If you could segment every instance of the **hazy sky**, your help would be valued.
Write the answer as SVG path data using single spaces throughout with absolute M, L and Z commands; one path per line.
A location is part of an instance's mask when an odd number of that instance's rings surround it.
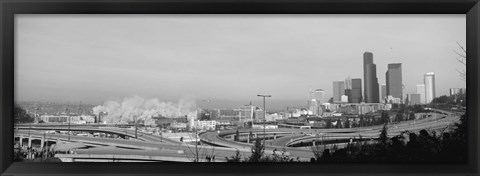
M 402 63 L 403 80 L 407 93 L 414 93 L 416 84 L 422 84 L 425 72 L 435 72 L 437 96 L 447 94 L 449 88 L 465 87 L 465 82 L 460 80 L 456 69 L 463 69 L 453 50 L 459 51 L 456 41 L 465 47 L 466 35 L 465 15 L 37 15 L 16 15 L 15 90 L 17 101 L 67 101 L 93 103 L 137 95 L 142 97 L 173 101 L 186 97 L 197 100 L 210 99 L 214 102 L 229 102 L 236 106 L 235 102 L 246 104 L 251 101 L 259 102 L 258 94 L 271 94 L 270 102 L 276 102 L 275 106 L 284 107 L 300 103 L 306 104 L 309 89 L 324 89 L 328 98 L 332 96 L 333 81 L 342 80 L 348 77 L 363 79 L 363 52 L 368 51 L 373 52 L 379 83 L 384 83 L 388 63 Z

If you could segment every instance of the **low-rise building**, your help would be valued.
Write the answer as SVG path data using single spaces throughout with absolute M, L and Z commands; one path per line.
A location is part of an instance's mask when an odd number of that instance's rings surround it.
M 207 120 L 203 121 L 197 120 L 195 123 L 195 125 L 196 129 L 203 130 L 215 130 L 216 125 L 216 121 L 214 120 Z

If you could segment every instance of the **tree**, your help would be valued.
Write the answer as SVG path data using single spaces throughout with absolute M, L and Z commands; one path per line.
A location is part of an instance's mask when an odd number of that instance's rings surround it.
M 341 122 L 342 121 L 338 120 L 337 119 L 335 128 L 341 128 Z
M 385 145 L 387 144 L 388 137 L 387 130 L 388 132 L 387 123 L 384 123 L 384 125 L 381 131 L 380 131 L 381 133 L 379 137 L 380 142 Z
M 403 119 L 403 114 L 401 112 L 397 112 L 396 116 L 395 117 L 395 121 L 398 122 L 402 121 Z
M 459 72 L 460 78 L 461 80 L 466 81 L 466 69 L 465 71 L 467 57 L 466 54 L 466 49 L 457 42 L 457 44 L 461 50 L 461 52 L 453 51 L 460 57 L 456 59 L 458 60 L 456 61 L 460 62 L 463 68 L 464 69 L 460 70 L 457 69 L 458 74 Z
M 345 128 L 350 128 L 350 121 L 347 119 L 345 123 Z
M 15 104 L 14 109 L 14 118 L 16 122 L 25 123 L 30 123 L 34 121 L 34 117 L 33 119 L 29 114 L 26 113 L 26 110 L 25 110 L 19 106 L 20 105 Z
M 238 130 L 236 130 L 236 133 L 234 137 L 234 141 L 239 141 L 239 137 L 240 135 Z
M 260 162 L 260 160 L 262 157 L 264 153 L 265 147 L 262 143 L 260 139 L 257 137 L 254 144 L 251 149 L 252 154 L 249 158 L 248 161 L 251 162 Z
M 241 155 L 239 150 L 236 150 L 235 155 L 236 156 L 231 156 L 230 158 L 226 157 L 227 162 L 241 162 Z
M 209 154 L 208 150 L 204 146 L 200 146 L 199 138 L 197 129 L 195 129 L 194 133 L 191 133 L 190 135 L 190 139 L 194 139 L 195 143 L 196 144 L 192 147 L 189 145 L 185 143 L 182 147 L 182 149 L 184 145 L 186 146 L 189 152 L 188 154 L 186 149 L 185 151 L 184 149 L 184 154 L 194 162 L 209 162 L 213 161 L 215 158 L 215 152 L 214 147 L 212 147 L 210 155 Z M 183 141 L 183 137 L 181 137 L 182 142 Z M 202 159 L 206 159 L 204 160 L 202 161 Z M 191 154 L 193 155 L 188 155 Z
M 432 103 L 445 104 L 451 104 L 453 101 L 454 100 L 449 97 L 445 95 L 442 95 L 442 96 L 434 98 L 432 101 Z
M 409 119 L 407 120 L 414 120 L 415 118 L 415 113 L 413 112 L 412 111 L 409 115 Z
M 364 116 L 362 115 L 360 115 L 360 125 L 361 127 L 365 126 L 364 121 Z
M 326 128 L 332 128 L 333 126 L 333 125 L 330 119 L 328 119 L 326 123 Z
M 384 111 L 382 111 L 381 116 L 381 123 L 388 123 L 389 121 L 389 116 L 388 112 Z M 398 116 L 398 113 L 397 114 Z

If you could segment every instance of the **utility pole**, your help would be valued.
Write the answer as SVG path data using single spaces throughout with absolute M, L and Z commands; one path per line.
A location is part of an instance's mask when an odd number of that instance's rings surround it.
M 137 117 L 135 114 L 134 119 L 135 123 L 134 121 L 135 124 L 135 138 L 138 139 L 137 132 Z
M 43 157 L 45 154 L 45 147 L 47 139 L 46 138 L 46 131 L 44 131 L 43 139 L 44 141 L 43 142 L 43 146 L 41 150 L 41 162 L 43 162 Z
M 68 141 L 70 141 L 70 124 L 71 126 L 70 121 L 71 121 L 70 117 L 68 113 L 68 107 L 65 108 L 67 109 L 65 109 L 68 120 Z
M 37 106 L 35 109 L 35 114 L 34 123 L 38 123 L 39 122 L 38 117 L 38 112 L 39 108 Z
M 259 97 L 263 97 L 263 101 L 264 117 L 264 127 L 263 131 L 264 135 L 263 144 L 265 147 L 265 142 L 266 134 L 265 130 L 266 116 L 265 100 L 266 97 L 271 97 L 271 95 L 256 95 Z

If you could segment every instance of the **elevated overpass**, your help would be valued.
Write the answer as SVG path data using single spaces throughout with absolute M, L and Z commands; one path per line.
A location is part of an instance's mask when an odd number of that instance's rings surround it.
M 128 129 L 126 128 L 108 127 L 88 126 L 90 125 L 84 126 L 80 125 L 72 126 L 69 129 L 68 126 L 62 125 L 61 126 L 57 125 L 53 126 L 37 125 L 32 125 L 28 126 L 23 124 L 22 126 L 15 127 L 20 130 L 41 131 L 77 131 L 81 132 L 100 133 L 104 133 L 115 134 L 123 137 L 127 136 L 130 138 L 135 138 L 135 130 Z M 137 134 L 138 140 L 144 141 L 155 142 L 164 142 L 176 144 L 182 143 L 179 141 L 173 140 L 159 136 L 147 133 L 137 130 Z
M 288 151 L 292 151 L 292 156 L 299 156 L 304 157 L 311 156 L 311 149 L 299 148 L 286 147 L 290 145 L 301 142 L 311 142 L 325 136 L 327 140 L 342 140 L 361 137 L 363 138 L 376 139 L 380 135 L 380 131 L 383 127 L 383 125 L 374 126 L 355 128 L 329 129 L 293 129 L 282 128 L 273 130 L 269 129 L 264 130 L 268 134 L 276 133 L 279 134 L 283 134 L 283 136 L 266 143 L 266 149 L 284 149 Z M 422 129 L 439 131 L 446 130 L 460 119 L 461 112 L 455 112 L 437 109 L 431 109 L 442 114 L 435 114 L 428 118 L 416 120 L 406 121 L 388 125 L 388 134 L 393 137 L 404 131 L 416 132 Z M 218 133 L 214 132 L 208 132 L 200 135 L 200 137 L 203 142 L 221 146 L 239 149 L 244 149 L 251 148 L 253 144 L 238 142 L 224 138 L 225 136 L 234 135 L 237 130 L 229 130 Z M 262 134 L 264 129 L 239 129 L 240 134 L 253 133 Z M 305 135 L 309 133 L 314 135 L 309 136 Z

